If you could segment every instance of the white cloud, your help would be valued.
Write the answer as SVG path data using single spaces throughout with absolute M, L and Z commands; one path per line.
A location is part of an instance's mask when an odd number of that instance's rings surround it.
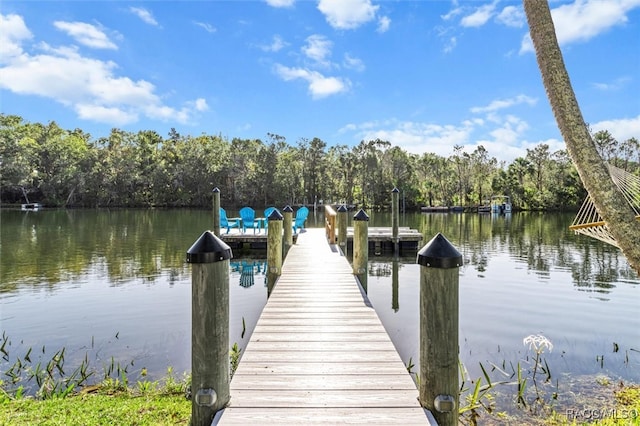
M 66 33 L 73 38 L 79 43 L 92 48 L 117 50 L 117 45 L 110 40 L 102 30 L 93 25 L 81 22 L 54 21 L 54 26 L 58 29 Z
M 510 162 L 517 157 L 525 156 L 527 148 L 531 149 L 541 143 L 548 143 L 552 151 L 566 148 L 562 141 L 554 140 L 529 142 L 523 140 L 525 133 L 529 128 L 528 124 L 523 120 L 514 116 L 510 116 L 490 128 L 485 120 L 479 119 L 465 120 L 457 124 L 441 124 L 405 121 L 393 119 L 380 122 L 350 123 L 340 129 L 339 133 L 353 133 L 354 140 L 373 140 L 377 138 L 388 141 L 395 145 L 413 154 L 433 153 L 445 157 L 453 155 L 453 147 L 457 145 L 462 146 L 464 152 L 471 153 L 480 145 L 487 149 L 490 155 L 500 161 Z M 478 139 L 475 135 L 481 131 L 490 137 Z
M 79 118 L 86 120 L 100 122 L 109 123 L 117 126 L 121 126 L 133 123 L 138 120 L 138 116 L 135 112 L 127 111 L 117 107 L 107 107 L 98 105 L 76 104 L 74 108 Z
M 495 13 L 496 6 L 496 2 L 477 7 L 474 12 L 466 16 L 461 19 L 461 25 L 464 27 L 478 27 L 482 26 L 488 22 Z
M 626 13 L 640 5 L 640 0 L 577 0 L 573 3 L 561 5 L 551 11 L 557 38 L 560 45 L 564 45 L 576 42 L 587 41 L 617 25 L 625 24 L 628 20 Z M 523 37 L 521 44 L 520 53 L 533 52 L 533 46 L 528 34 Z
M 208 104 L 204 98 L 199 98 L 194 101 L 194 102 L 190 103 L 192 104 L 194 109 L 201 112 L 209 110 Z
M 293 6 L 295 2 L 295 0 L 266 0 L 266 3 L 270 6 L 278 8 L 284 8 Z
M 378 138 L 390 141 L 394 146 L 398 146 L 410 153 L 420 154 L 428 152 L 447 157 L 451 155 L 456 144 L 462 146 L 465 152 L 471 153 L 481 144 L 488 150 L 490 155 L 501 161 L 511 162 L 515 158 L 526 155 L 526 149 L 534 147 L 540 143 L 548 143 L 553 151 L 565 148 L 564 143 L 558 140 L 527 142 L 526 137 L 531 130 L 527 121 L 513 114 L 498 115 L 498 111 L 521 104 L 534 105 L 536 100 L 524 95 L 520 95 L 513 98 L 492 101 L 487 106 L 471 108 L 474 113 L 486 113 L 486 117 L 474 117 L 455 124 L 444 124 L 409 121 L 391 120 L 347 124 L 338 131 L 343 134 L 353 134 L 354 140 L 369 140 Z M 638 126 L 640 126 L 640 117 L 638 117 Z
M 2 43 L 2 67 L 0 67 L 0 89 L 5 89 L 17 94 L 38 96 L 51 99 L 73 110 L 83 119 L 103 122 L 113 125 L 120 125 L 136 122 L 141 115 L 186 123 L 190 121 L 195 111 L 200 111 L 207 106 L 205 100 L 197 100 L 179 109 L 165 105 L 156 93 L 156 87 L 150 82 L 143 80 L 133 80 L 128 77 L 115 75 L 118 66 L 115 62 L 98 60 L 80 55 L 76 47 L 53 47 L 45 43 L 40 43 L 35 46 L 39 53 L 33 54 L 24 53 L 22 43 L 30 38 L 30 33 L 20 17 L 4 17 L 0 14 L 0 31 L 1 37 L 11 43 Z M 13 55 L 3 54 L 9 48 Z
M 599 90 L 606 91 L 612 91 L 619 90 L 632 80 L 628 77 L 621 77 L 606 83 L 602 82 L 598 82 L 592 83 L 592 86 Z
M 494 112 L 503 109 L 511 107 L 515 105 L 521 104 L 525 103 L 531 106 L 535 105 L 537 103 L 537 99 L 524 95 L 519 95 L 513 98 L 504 99 L 500 99 L 494 100 L 485 106 L 479 107 L 473 107 L 469 110 L 473 113 L 485 113 Z
M 320 65 L 327 66 L 330 64 L 327 58 L 331 55 L 332 42 L 322 35 L 314 34 L 306 38 L 306 44 L 301 49 L 306 56 Z
M 352 69 L 356 71 L 361 72 L 365 70 L 365 66 L 363 61 L 361 59 L 350 56 L 350 54 L 346 53 L 345 52 L 343 64 L 345 68 Z
M 459 15 L 463 12 L 463 9 L 460 7 L 456 7 L 450 11 L 445 15 L 441 15 L 441 19 L 445 20 L 446 21 L 451 19 Z
M 33 35 L 26 26 L 22 17 L 14 14 L 6 15 L 7 16 L 0 14 L 0 63 L 3 63 L 22 54 L 23 52 L 21 44 L 23 41 L 31 39 Z
M 445 53 L 448 53 L 454 50 L 457 44 L 457 37 L 453 36 L 449 38 L 445 44 L 444 49 L 443 49 Z
M 354 29 L 374 19 L 379 6 L 373 6 L 370 0 L 319 0 L 318 8 L 324 15 L 330 25 L 335 28 L 340 29 Z
M 312 98 L 317 99 L 341 93 L 347 91 L 351 85 L 349 80 L 336 77 L 326 77 L 318 72 L 302 68 L 292 68 L 277 64 L 275 65 L 274 72 L 285 81 L 290 81 L 300 79 L 305 80 L 309 84 L 308 88 Z
M 420 154 L 428 152 L 448 157 L 452 152 L 454 145 L 465 145 L 470 143 L 470 136 L 477 122 L 466 121 L 457 125 L 444 125 L 407 121 L 393 119 L 382 122 L 368 122 L 360 124 L 350 124 L 342 128 L 341 132 L 355 132 L 355 138 L 359 140 L 373 140 L 377 138 L 391 142 L 394 146 L 398 146 L 410 153 Z
M 376 30 L 377 32 L 382 33 L 386 32 L 390 28 L 391 20 L 391 19 L 386 16 L 385 16 L 378 18 L 378 26 Z
M 526 17 L 522 8 L 514 6 L 506 6 L 496 17 L 496 21 L 507 26 L 511 27 L 522 28 L 526 23 Z
M 289 45 L 282 38 L 282 37 L 278 35 L 274 35 L 271 43 L 266 45 L 263 45 L 259 46 L 263 51 L 268 52 L 277 52 Z
M 142 8 L 134 7 L 130 7 L 129 10 L 131 12 L 137 16 L 144 22 L 150 25 L 157 26 L 159 26 L 158 22 L 156 21 L 151 12 L 146 9 Z
M 625 141 L 633 137 L 640 140 L 640 114 L 638 116 L 631 118 L 605 120 L 591 124 L 590 125 L 591 131 L 594 133 L 601 130 L 608 130 L 615 139 L 621 142 Z
M 215 27 L 208 23 L 202 22 L 194 21 L 194 24 L 201 27 L 202 28 L 206 31 L 210 33 L 214 33 L 218 30 Z

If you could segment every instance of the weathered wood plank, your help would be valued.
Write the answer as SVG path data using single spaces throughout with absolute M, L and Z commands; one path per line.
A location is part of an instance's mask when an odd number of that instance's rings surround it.
M 271 341 L 265 340 L 257 337 L 256 340 L 252 339 L 248 347 L 252 351 L 296 351 L 300 352 L 307 351 L 366 351 L 371 349 L 389 351 L 395 352 L 396 350 L 393 344 L 387 339 L 356 341 L 352 340 L 348 340 L 348 345 L 343 341 L 330 340 L 330 341 L 309 340 L 291 342 L 291 340 Z
M 399 423 L 406 426 L 428 424 L 425 413 L 412 408 L 398 408 L 391 410 L 385 407 L 380 407 L 361 409 L 326 407 L 328 408 L 306 408 L 302 409 L 292 408 L 250 408 L 240 411 L 232 417 L 223 415 L 224 424 L 245 426 L 252 424 L 256 425 L 269 424 L 310 425 L 351 424 L 384 425 L 395 425 Z M 228 407 L 221 415 L 230 410 Z
M 343 408 L 352 407 L 356 408 L 369 407 L 379 407 L 383 406 L 388 408 L 401 407 L 407 407 L 407 400 L 416 399 L 416 407 L 419 408 L 415 390 L 400 389 L 396 390 L 384 389 L 369 389 L 359 390 L 355 389 L 345 390 L 298 390 L 278 389 L 260 390 L 254 389 L 250 390 L 234 389 L 229 406 L 233 408 L 252 407 L 304 407 L 313 408 L 330 407 Z
M 389 336 L 383 333 L 362 333 L 336 334 L 326 333 L 313 335 L 287 332 L 268 332 L 256 333 L 254 332 L 251 337 L 251 342 L 287 342 L 291 343 L 312 342 L 366 342 L 389 341 Z
M 279 363 L 275 362 L 265 363 L 254 363 L 241 361 L 238 369 L 234 375 L 251 374 L 270 374 L 274 376 L 283 375 L 300 375 L 305 376 L 313 374 L 318 375 L 341 375 L 358 373 L 364 375 L 388 375 L 399 374 L 398 365 L 385 362 L 362 362 L 355 365 L 352 363 L 326 363 L 322 362 L 310 363 Z M 405 370 L 403 374 L 407 374 L 404 366 L 400 366 Z M 232 379 L 231 386 L 233 389 L 234 384 Z
M 321 390 L 356 390 L 377 389 L 381 390 L 390 389 L 398 389 L 413 390 L 416 386 L 409 375 L 400 375 L 394 374 L 388 375 L 376 374 L 378 375 L 345 374 L 328 376 L 324 375 L 275 375 L 271 376 L 244 374 L 234 375 L 232 391 L 241 389 L 248 390 L 254 389 L 265 390 L 277 389 L 304 390 L 310 389 Z
M 249 362 L 263 363 L 272 362 L 276 358 L 276 362 L 295 363 L 319 362 L 332 363 L 340 363 L 387 362 L 392 363 L 396 362 L 400 359 L 395 351 L 374 350 L 360 351 L 351 351 L 347 350 L 339 351 L 298 351 L 294 350 L 288 351 L 281 351 L 277 353 L 273 351 L 258 351 L 253 348 L 243 355 L 242 361 Z

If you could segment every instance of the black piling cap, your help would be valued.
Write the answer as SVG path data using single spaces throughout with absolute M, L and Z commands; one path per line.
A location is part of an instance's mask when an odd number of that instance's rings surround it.
M 339 207 L 338 206 L 337 212 L 347 212 L 347 209 L 345 205 L 344 204 Z
M 267 219 L 271 221 L 272 220 L 283 220 L 283 217 L 281 213 L 276 209 L 274 209 L 268 217 Z
M 215 187 L 212 191 L 212 192 L 217 193 L 221 192 L 220 191 L 218 187 Z
M 293 212 L 293 210 L 290 205 L 286 205 L 283 209 L 284 212 Z
M 399 189 L 397 187 L 393 187 L 395 188 L 390 192 L 395 193 L 399 193 Z
M 233 258 L 232 250 L 226 243 L 216 236 L 210 231 L 205 231 L 187 251 L 187 263 L 213 263 Z
M 354 215 L 353 220 L 360 221 L 369 221 L 369 216 L 365 213 L 363 209 L 360 209 L 356 215 Z
M 417 254 L 417 263 L 423 266 L 435 268 L 446 269 L 458 267 L 462 266 L 462 256 L 452 244 L 440 233 L 439 233 L 429 241 Z

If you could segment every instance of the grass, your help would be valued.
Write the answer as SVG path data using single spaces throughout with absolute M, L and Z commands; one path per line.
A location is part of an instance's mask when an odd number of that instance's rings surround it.
M 171 367 L 162 381 L 138 381 L 133 388 L 127 385 L 128 381 L 117 378 L 107 378 L 97 385 L 85 386 L 78 392 L 43 399 L 0 391 L 0 425 L 84 425 L 88 426 L 99 425 L 174 425 L 189 424 L 191 413 L 191 401 L 185 396 L 190 385 L 190 379 L 187 375 L 183 380 L 175 380 Z
M 128 391 L 119 391 L 112 394 L 100 393 L 80 394 L 64 398 L 58 398 L 42 400 L 27 398 L 16 400 L 10 400 L 6 399 L 0 403 L 0 425 L 58 425 L 62 426 L 75 425 L 172 425 L 189 424 L 191 413 L 191 401 L 187 400 L 184 395 L 168 394 L 160 391 L 139 395 L 135 395 Z

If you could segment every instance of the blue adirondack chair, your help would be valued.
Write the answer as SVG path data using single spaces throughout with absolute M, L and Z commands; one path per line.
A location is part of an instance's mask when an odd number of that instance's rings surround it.
M 268 208 L 264 210 L 264 224 L 265 234 L 268 230 L 268 218 L 271 213 L 277 208 L 273 207 L 268 207 Z
M 239 211 L 242 222 L 243 232 L 246 232 L 246 228 L 252 228 L 254 231 L 254 235 L 256 229 L 260 230 L 261 221 L 255 220 L 255 211 L 250 207 L 244 207 Z
M 308 216 L 309 210 L 308 208 L 303 206 L 297 210 L 295 220 L 293 225 L 293 229 L 294 233 L 298 233 L 298 229 L 304 229 L 305 222 Z
M 224 208 L 220 208 L 220 228 L 226 228 L 227 232 L 225 233 L 229 233 L 231 228 L 240 228 L 240 220 L 237 218 L 235 218 L 230 221 L 227 216 L 226 212 Z

